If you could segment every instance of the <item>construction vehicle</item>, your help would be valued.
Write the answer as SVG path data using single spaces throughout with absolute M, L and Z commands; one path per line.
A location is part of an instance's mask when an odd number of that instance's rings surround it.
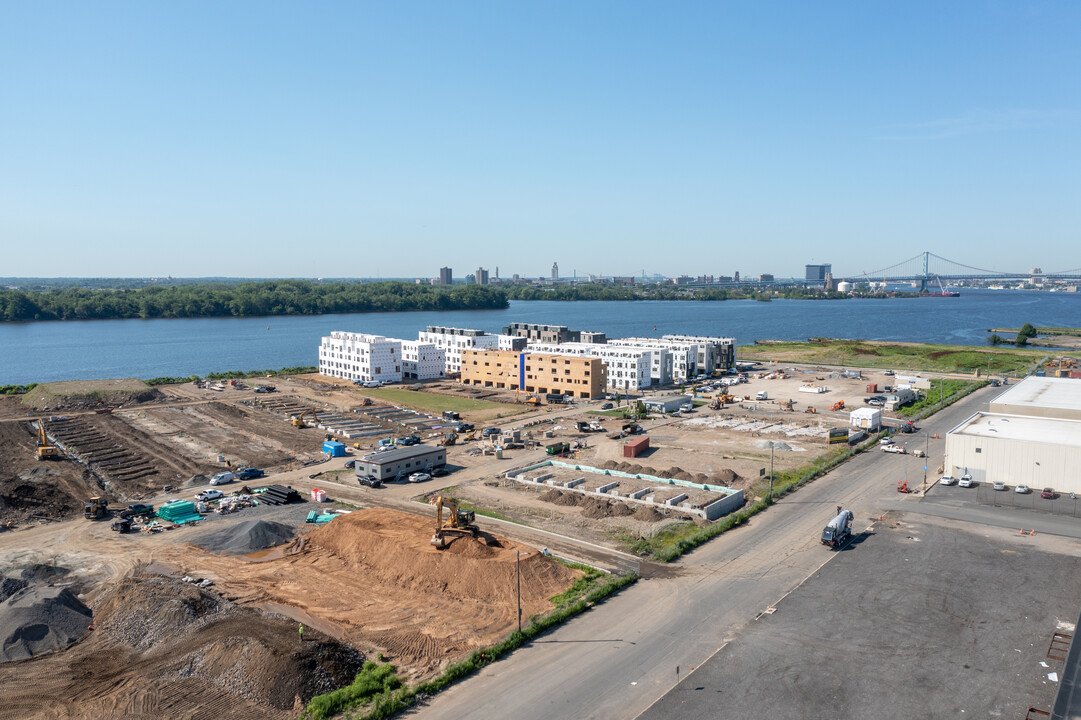
M 439 442 L 440 445 L 446 447 L 452 446 L 456 444 L 458 438 L 457 434 L 453 432 L 450 432 L 443 435 Z
M 475 513 L 471 511 L 461 510 L 453 499 L 436 496 L 430 501 L 436 506 L 436 529 L 430 543 L 438 549 L 445 549 L 449 544 L 447 535 L 469 535 L 476 538 L 478 533 L 478 529 L 475 524 Z M 449 515 L 444 523 L 443 508 L 446 507 Z
M 817 412 L 814 406 L 808 406 L 804 411 L 805 413 L 816 414 Z
M 108 506 L 108 502 L 105 498 L 99 497 L 92 497 L 85 506 L 84 511 L 84 517 L 89 520 L 97 520 L 104 519 L 109 513 Z
M 830 408 L 831 411 L 838 411 L 844 409 L 845 405 L 844 400 L 838 400 L 831 405 Z
M 293 427 L 300 428 L 304 428 L 309 427 L 304 418 L 309 415 L 310 415 L 317 426 L 319 419 L 314 409 L 308 409 L 297 415 L 291 417 Z
M 524 400 L 520 400 L 520 391 L 515 389 L 515 402 L 524 402 L 527 404 L 537 405 L 538 406 L 542 404 L 537 393 L 529 393 Z
M 783 409 L 790 412 L 794 410 L 795 401 L 791 399 L 780 404 Z
M 837 548 L 849 540 L 852 536 L 851 525 L 854 519 L 853 513 L 848 510 L 839 509 L 837 516 L 823 529 L 820 542 L 833 548 Z
M 39 461 L 49 459 L 60 459 L 60 454 L 58 448 L 49 442 L 45 430 L 44 420 L 40 418 L 37 421 L 38 428 L 37 445 L 37 458 Z
M 568 452 L 572 449 L 570 444 L 566 442 L 556 442 L 545 447 L 547 455 L 560 455 Z
M 133 520 L 129 517 L 116 520 L 111 524 L 110 529 L 119 533 L 123 534 L 131 531 L 133 524 Z

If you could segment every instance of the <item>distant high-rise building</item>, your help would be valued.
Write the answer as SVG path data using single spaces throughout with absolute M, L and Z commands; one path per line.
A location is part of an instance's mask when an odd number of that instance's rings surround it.
M 734 276 L 734 282 L 739 283 L 740 281 L 740 275 L 739 271 L 735 271 Z
M 439 272 L 439 285 L 449 285 L 453 284 L 453 278 L 452 269 L 448 267 L 442 267 Z
M 813 265 L 809 264 L 805 266 L 806 273 L 804 278 L 808 281 L 824 281 L 828 275 L 832 274 L 832 268 L 831 264 L 825 264 Z
M 495 271 L 495 279 L 499 280 L 499 268 L 500 267 L 496 266 Z
M 552 281 L 559 281 L 559 276 L 558 263 L 554 262 L 552 267 L 551 276 Z
M 475 283 L 479 285 L 489 285 L 489 274 L 487 270 L 483 268 L 479 268 L 474 272 Z

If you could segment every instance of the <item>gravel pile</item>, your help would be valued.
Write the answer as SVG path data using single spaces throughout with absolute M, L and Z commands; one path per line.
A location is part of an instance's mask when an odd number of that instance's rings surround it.
M 162 643 L 174 642 L 178 637 L 221 619 L 237 609 L 234 604 L 207 590 L 168 577 L 144 577 L 126 579 L 111 589 L 102 600 L 98 610 L 103 619 L 97 626 L 100 633 L 111 641 L 129 648 L 150 648 Z
M 91 611 L 67 588 L 32 586 L 23 588 L 0 604 L 0 662 L 25 659 L 47 652 L 64 648 L 85 634 L 93 620 Z
M 4 601 L 28 585 L 27 581 L 17 578 L 11 578 L 5 577 L 0 582 L 0 602 Z
M 244 554 L 262 550 L 290 541 L 294 536 L 294 530 L 289 526 L 276 522 L 261 520 L 248 520 L 213 533 L 203 536 L 193 542 L 197 546 L 212 552 L 224 554 Z

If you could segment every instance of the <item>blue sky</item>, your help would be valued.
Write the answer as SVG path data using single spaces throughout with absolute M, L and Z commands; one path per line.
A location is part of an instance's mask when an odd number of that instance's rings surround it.
M 538 2 L 278 3 L 2 2 L 0 13 L 0 276 L 434 276 L 446 264 L 460 276 L 482 265 L 503 275 L 541 276 L 558 260 L 562 274 L 732 274 L 802 275 L 804 263 L 831 262 L 837 275 L 880 269 L 926 250 L 985 269 L 1081 268 L 1081 4 L 1074 2 Z

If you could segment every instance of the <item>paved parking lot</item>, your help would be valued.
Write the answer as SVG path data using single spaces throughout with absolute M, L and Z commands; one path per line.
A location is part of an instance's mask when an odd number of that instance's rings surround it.
M 869 720 L 909 717 L 1023 717 L 1030 706 L 1050 711 L 1058 686 L 1047 674 L 1062 671 L 1062 662 L 1046 658 L 1052 634 L 1059 629 L 1072 633 L 1081 594 L 1081 557 L 1075 542 L 1048 537 L 1020 537 L 1000 529 L 930 517 L 890 513 L 804 583 L 679 684 L 641 718 L 858 718 Z

